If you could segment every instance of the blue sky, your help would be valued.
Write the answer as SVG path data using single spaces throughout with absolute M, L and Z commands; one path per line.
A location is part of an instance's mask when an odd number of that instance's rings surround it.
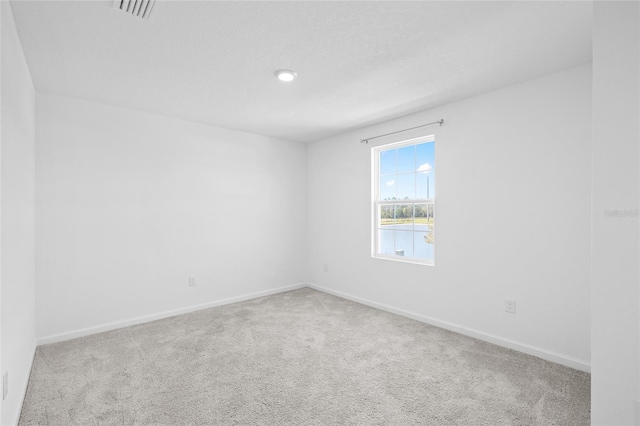
M 399 199 L 410 198 L 427 198 L 427 193 L 431 199 L 435 196 L 434 172 L 435 168 L 435 142 L 427 142 L 418 145 L 414 145 L 380 152 L 380 199 L 386 199 L 394 197 Z

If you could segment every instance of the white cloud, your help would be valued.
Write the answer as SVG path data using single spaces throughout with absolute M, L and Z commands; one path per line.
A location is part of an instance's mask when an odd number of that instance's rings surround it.
M 388 187 L 392 187 L 394 185 L 395 181 L 393 179 L 388 181 L 387 180 L 386 184 Z
M 429 172 L 432 170 L 432 166 L 428 163 L 423 163 L 425 164 L 420 165 L 417 170 L 419 172 Z

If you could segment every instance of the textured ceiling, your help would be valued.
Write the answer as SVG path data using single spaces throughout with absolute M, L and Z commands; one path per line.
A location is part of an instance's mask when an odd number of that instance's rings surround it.
M 110 1 L 12 1 L 12 10 L 35 85 L 39 90 L 231 128 L 305 142 L 312 141 L 591 61 L 591 2 L 438 2 L 363 2 L 250 2 L 158 1 L 148 22 L 113 9 Z M 279 82 L 272 73 L 279 68 L 290 68 L 298 72 L 298 79 L 290 84 Z

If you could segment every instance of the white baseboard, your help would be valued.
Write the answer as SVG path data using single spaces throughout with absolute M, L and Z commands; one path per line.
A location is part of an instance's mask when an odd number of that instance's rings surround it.
M 22 387 L 20 395 L 20 399 L 17 412 L 11 424 L 17 426 L 19 421 L 27 390 L 30 377 L 37 348 L 37 345 L 34 346 L 32 353 L 31 361 L 29 366 L 26 378 Z
M 239 302 L 284 292 L 306 287 L 306 282 L 262 291 L 209 302 L 201 304 L 134 318 L 122 321 L 114 322 L 98 326 L 90 327 L 37 339 L 37 346 L 60 342 L 76 338 L 113 330 L 125 327 L 149 322 L 178 315 L 218 306 Z
M 349 294 L 324 287 L 309 282 L 308 287 L 369 306 L 409 318 L 481 340 L 518 351 L 585 372 L 590 372 L 591 368 L 589 362 L 537 347 L 497 336 L 484 332 L 426 316 L 397 308 Z
M 209 308 L 243 301 L 297 289 L 307 287 L 399 315 L 475 338 L 515 350 L 582 371 L 590 372 L 590 363 L 586 361 L 577 359 L 555 352 L 497 336 L 484 332 L 397 308 L 311 283 L 300 283 L 292 285 L 205 303 L 121 321 L 59 334 L 38 339 L 37 345 L 49 344 L 126 327 Z

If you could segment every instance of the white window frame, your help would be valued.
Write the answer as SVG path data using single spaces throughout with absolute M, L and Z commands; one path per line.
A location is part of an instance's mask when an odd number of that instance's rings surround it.
M 380 217 L 380 212 L 381 206 L 398 204 L 429 204 L 433 205 L 433 209 L 434 225 L 436 222 L 435 194 L 430 198 L 415 199 L 407 200 L 403 203 L 402 200 L 394 200 L 388 201 L 379 199 L 379 190 L 380 180 L 379 165 L 380 152 L 412 145 L 417 145 L 423 143 L 435 143 L 435 135 L 433 135 L 424 136 L 388 144 L 377 146 L 371 148 L 371 170 L 372 174 L 371 181 L 372 198 L 371 209 L 371 254 L 372 258 L 387 260 L 431 266 L 435 266 L 436 246 L 435 236 L 436 238 L 435 225 L 433 230 L 434 240 L 433 244 L 434 252 L 433 260 L 424 260 L 396 255 L 387 255 L 378 253 L 378 221 Z M 434 181 L 434 192 L 436 192 L 437 179 L 435 179 L 435 166 L 433 171 Z

